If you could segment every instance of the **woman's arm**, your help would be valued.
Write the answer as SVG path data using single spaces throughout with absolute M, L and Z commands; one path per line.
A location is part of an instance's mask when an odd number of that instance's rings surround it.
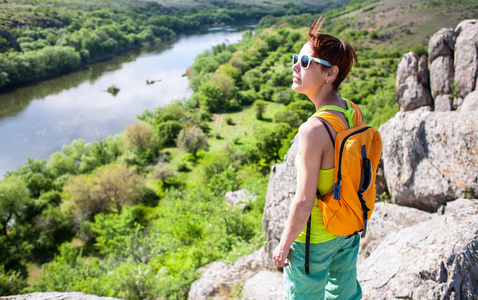
M 289 216 L 279 244 L 275 249 L 273 253 L 273 258 L 274 262 L 277 267 L 283 267 L 288 265 L 284 263 L 289 253 L 289 248 L 303 229 L 307 222 L 315 202 L 315 199 L 324 144 L 322 141 L 328 141 L 326 130 L 318 120 L 312 119 L 301 125 L 299 129 L 299 146 L 301 155 L 296 194 L 291 205 Z

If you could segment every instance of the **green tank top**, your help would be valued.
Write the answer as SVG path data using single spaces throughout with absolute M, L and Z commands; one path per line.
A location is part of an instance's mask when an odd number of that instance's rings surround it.
M 325 227 L 323 220 L 323 215 L 318 205 L 318 201 L 317 197 L 311 213 L 311 228 L 310 243 L 322 243 L 333 239 L 337 236 L 328 231 Z M 318 189 L 321 195 L 325 195 L 333 191 L 334 179 L 334 168 L 326 170 L 320 170 L 319 173 Z M 323 106 L 312 116 L 310 118 L 316 117 L 317 113 L 328 110 L 337 111 L 343 113 L 348 122 L 349 128 L 354 127 L 354 114 L 355 112 L 350 101 L 346 99 L 347 110 L 336 106 Z M 295 241 L 302 243 L 306 243 L 306 235 L 307 225 L 306 225 Z M 299 170 L 300 148 L 295 160 L 295 164 L 298 172 Z
M 311 224 L 310 243 L 322 243 L 333 239 L 337 236 L 328 231 L 325 227 L 323 220 L 323 216 L 321 211 L 318 205 L 318 201 L 316 197 L 311 214 Z M 334 179 L 334 168 L 331 169 L 321 170 L 320 169 L 319 174 L 318 189 L 321 195 L 325 195 L 333 191 Z M 305 243 L 306 239 L 306 233 L 307 225 L 306 225 L 295 241 L 301 243 Z M 299 172 L 299 164 L 301 153 L 300 155 L 300 148 L 295 158 L 295 165 L 297 169 L 297 172 Z

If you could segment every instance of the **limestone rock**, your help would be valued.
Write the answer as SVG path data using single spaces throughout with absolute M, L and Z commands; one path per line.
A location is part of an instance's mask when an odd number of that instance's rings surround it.
M 296 185 L 296 169 L 294 165 L 295 157 L 298 151 L 298 135 L 293 140 L 290 148 L 287 153 L 284 163 L 274 165 L 270 174 L 267 189 L 264 212 L 262 223 L 265 236 L 267 241 L 264 247 L 263 260 L 265 268 L 273 270 L 276 268 L 272 260 L 272 252 L 278 243 L 286 222 L 292 200 L 295 195 Z
M 429 77 L 428 60 L 426 56 L 424 55 L 422 55 L 419 60 L 418 65 L 418 82 L 425 86 L 429 86 Z
M 467 20 L 460 23 L 455 30 L 459 34 L 456 39 L 454 59 L 455 75 L 455 85 L 457 89 L 457 98 L 464 98 L 469 93 L 475 89 L 477 79 L 478 65 L 478 20 Z M 460 101 L 456 101 L 458 106 Z
M 400 230 L 427 220 L 430 218 L 430 213 L 425 212 L 414 208 L 400 206 L 395 204 L 381 202 L 377 202 L 371 217 L 368 222 L 366 235 L 365 238 L 361 239 L 359 254 L 364 258 L 368 257 L 375 249 L 382 240 L 390 233 L 398 232 Z
M 444 95 L 439 95 L 434 99 L 435 111 L 451 111 L 452 109 L 452 100 L 450 95 L 448 94 L 442 94 Z
M 428 75 L 423 75 L 428 73 L 428 69 L 426 71 L 422 68 L 426 68 L 426 64 L 420 63 L 419 65 L 419 58 L 414 52 L 407 52 L 403 57 L 397 68 L 397 77 L 396 81 L 397 89 L 397 101 L 401 111 L 409 111 L 422 106 L 431 106 L 432 100 L 430 93 L 428 81 Z
M 478 200 L 459 199 L 448 204 L 449 208 L 444 215 L 433 214 L 429 220 L 420 223 L 389 234 L 378 246 L 367 259 L 358 266 L 358 279 L 362 287 L 364 299 L 477 299 L 478 295 L 478 233 L 476 225 L 478 221 Z
M 384 170 L 388 188 L 394 202 L 400 205 L 410 206 L 429 211 L 436 211 L 440 205 L 457 198 L 467 196 L 478 197 L 478 176 L 476 167 L 478 163 L 478 149 L 477 145 L 478 135 L 478 112 L 431 112 L 424 107 L 411 112 L 399 112 L 379 128 L 382 137 Z
M 209 265 L 203 273 L 200 279 L 196 280 L 191 286 L 188 297 L 191 300 L 225 299 L 230 297 L 230 293 L 236 288 L 238 284 L 243 282 L 249 279 L 258 271 L 262 269 L 261 255 L 263 251 L 262 248 L 251 254 L 243 257 L 228 265 L 222 262 L 214 262 Z
M 242 295 L 242 299 L 249 300 L 271 300 L 284 299 L 284 291 L 282 277 L 282 273 L 278 272 L 265 271 L 261 271 L 246 282 L 243 289 Z
M 456 36 L 460 34 L 466 29 L 470 26 L 474 26 L 476 24 L 477 20 L 475 19 L 468 19 L 460 22 L 456 27 L 454 31 Z
M 472 111 L 477 111 L 478 109 L 478 90 L 475 90 L 467 95 L 464 100 L 462 106 L 461 104 L 460 111 L 461 111 L 465 113 Z
M 428 56 L 430 61 L 433 62 L 437 57 L 444 56 L 449 56 L 453 55 L 455 40 L 455 31 L 451 28 L 442 28 L 431 37 L 429 42 L 428 49 Z
M 44 293 L 39 292 L 35 293 L 22 295 L 10 296 L 0 297 L 1 300 L 118 300 L 117 298 L 105 297 L 100 297 L 93 295 L 89 295 L 82 293 L 71 293 L 49 292 Z
M 431 64 L 430 69 L 430 86 L 432 97 L 435 98 L 440 95 L 447 94 L 451 94 L 451 80 L 453 80 L 454 75 L 453 56 L 440 56 L 435 59 Z
M 406 78 L 410 76 L 417 76 L 418 74 L 418 57 L 415 53 L 411 52 L 407 52 L 409 53 L 404 54 L 402 59 L 399 64 L 397 68 L 397 72 L 396 85 L 398 86 L 403 83 L 404 83 Z
M 238 206 L 242 208 L 246 207 L 247 205 L 256 200 L 257 196 L 250 193 L 251 192 L 245 189 L 240 189 L 242 190 L 234 191 L 235 192 L 230 191 L 225 194 L 225 201 L 232 206 Z

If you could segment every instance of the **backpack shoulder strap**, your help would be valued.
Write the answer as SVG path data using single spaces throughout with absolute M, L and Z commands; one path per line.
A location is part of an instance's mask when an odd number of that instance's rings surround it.
M 352 128 L 362 123 L 363 123 L 363 118 L 361 113 L 357 105 L 351 101 L 347 99 L 346 101 L 347 105 L 347 110 L 337 106 L 328 105 L 322 107 L 314 113 L 311 117 L 318 117 L 325 120 L 333 127 L 336 132 L 347 129 L 343 122 L 340 118 L 333 114 L 327 111 L 335 111 L 343 113 L 348 123 L 349 128 Z
M 363 116 L 359 108 L 356 104 L 351 101 L 347 99 L 346 99 L 349 104 L 350 102 L 352 109 L 353 107 L 354 113 L 354 127 L 364 122 Z

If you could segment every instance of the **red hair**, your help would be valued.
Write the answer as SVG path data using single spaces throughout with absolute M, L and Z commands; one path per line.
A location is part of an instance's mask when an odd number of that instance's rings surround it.
M 354 64 L 358 65 L 358 59 L 355 51 L 351 45 L 331 35 L 319 33 L 324 21 L 321 16 L 318 20 L 315 20 L 310 29 L 309 34 L 309 43 L 314 53 L 314 56 L 318 58 L 323 59 L 338 67 L 339 71 L 335 80 L 332 84 L 333 88 L 337 91 L 340 85 L 346 77 Z M 329 66 L 319 65 L 326 70 L 330 68 Z

